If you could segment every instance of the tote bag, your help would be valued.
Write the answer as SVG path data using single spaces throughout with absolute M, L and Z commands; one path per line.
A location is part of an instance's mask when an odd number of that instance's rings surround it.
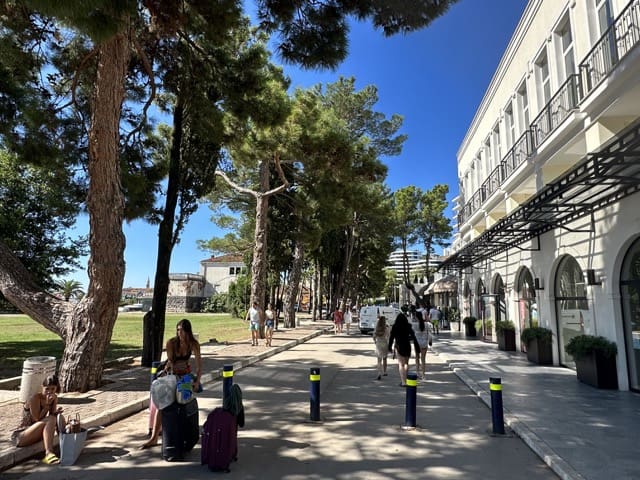
M 176 392 L 177 380 L 175 375 L 167 375 L 162 377 L 158 377 L 151 385 L 151 399 L 158 409 L 161 410 L 167 407 L 176 401 Z
M 87 434 L 87 430 L 82 427 L 79 433 L 60 433 L 60 450 L 61 454 L 60 459 L 60 464 L 64 466 L 73 465 L 78 458 L 86 442 Z

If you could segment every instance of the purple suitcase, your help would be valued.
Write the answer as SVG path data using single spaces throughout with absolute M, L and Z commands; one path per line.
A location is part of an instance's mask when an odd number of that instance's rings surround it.
M 237 436 L 237 425 L 236 418 L 229 412 L 219 407 L 209 414 L 204 424 L 201 442 L 201 464 L 207 464 L 210 470 L 215 471 L 221 471 L 230 472 L 229 467 L 232 461 L 237 460 L 238 449 Z

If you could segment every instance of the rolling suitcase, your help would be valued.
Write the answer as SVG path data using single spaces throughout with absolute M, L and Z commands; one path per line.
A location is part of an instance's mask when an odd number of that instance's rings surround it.
M 185 454 L 192 450 L 199 438 L 198 405 L 197 400 L 195 399 L 184 405 L 175 402 L 162 410 L 162 457 L 167 461 L 178 461 L 183 459 Z
M 232 461 L 237 460 L 238 451 L 237 432 L 237 425 L 236 418 L 229 412 L 219 407 L 213 410 L 208 416 L 204 424 L 201 443 L 201 464 L 207 464 L 209 469 L 213 471 L 221 471 L 230 472 L 229 467 Z

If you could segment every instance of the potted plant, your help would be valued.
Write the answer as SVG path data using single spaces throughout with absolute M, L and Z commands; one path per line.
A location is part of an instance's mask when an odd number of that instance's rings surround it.
M 543 327 L 533 326 L 522 329 L 521 336 L 521 342 L 526 346 L 527 359 L 531 362 L 541 365 L 550 365 L 553 363 L 552 346 L 552 330 Z
M 493 325 L 491 320 L 484 320 L 480 319 L 475 322 L 475 327 L 478 332 L 480 332 L 485 341 L 487 338 L 491 339 L 492 335 L 492 329 Z
M 476 335 L 476 327 L 475 329 L 476 318 L 472 316 L 468 316 L 463 319 L 463 323 L 465 327 L 465 335 L 468 337 L 475 337 Z
M 617 345 L 613 342 L 601 336 L 585 335 L 579 335 L 572 338 L 565 347 L 566 353 L 572 356 L 575 362 L 578 380 L 598 388 L 605 389 L 618 389 L 616 362 L 617 349 Z
M 506 351 L 516 351 L 515 334 L 515 326 L 513 322 L 509 320 L 504 321 L 496 321 L 496 329 L 499 349 Z

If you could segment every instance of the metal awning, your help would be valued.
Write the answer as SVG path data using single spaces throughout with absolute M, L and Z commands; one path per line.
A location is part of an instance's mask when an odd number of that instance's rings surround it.
M 432 283 L 427 289 L 425 293 L 430 294 L 436 293 L 453 292 L 457 292 L 458 286 L 458 280 L 456 276 L 448 275 Z
M 522 243 L 534 238 L 538 241 L 535 250 L 539 250 L 539 235 L 556 228 L 564 228 L 571 231 L 566 225 L 577 219 L 592 215 L 596 211 L 619 201 L 623 198 L 640 191 L 640 122 L 636 122 L 617 136 L 596 153 L 589 154 L 574 167 L 554 181 L 546 186 L 536 195 L 512 213 L 500 220 L 476 239 L 444 260 L 438 270 L 460 271 L 512 248 L 519 248 Z

